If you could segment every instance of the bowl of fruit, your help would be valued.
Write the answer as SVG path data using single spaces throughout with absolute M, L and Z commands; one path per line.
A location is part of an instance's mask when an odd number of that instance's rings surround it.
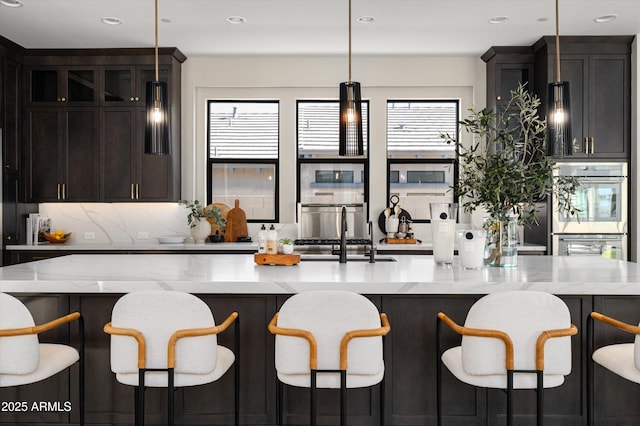
M 65 233 L 60 230 L 57 230 L 53 233 L 43 233 L 44 238 L 48 241 L 52 243 L 63 243 L 67 241 L 71 236 L 72 234 L 71 232 L 67 233 Z

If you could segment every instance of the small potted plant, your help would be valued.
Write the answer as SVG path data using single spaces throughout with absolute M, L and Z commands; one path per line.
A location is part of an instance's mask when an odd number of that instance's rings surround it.
M 289 238 L 283 238 L 279 240 L 279 242 L 282 248 L 282 252 L 285 254 L 292 254 L 294 249 L 293 240 Z
M 207 237 L 211 234 L 211 225 L 207 219 L 213 219 L 216 225 L 223 227 L 226 219 L 222 218 L 221 211 L 217 206 L 210 206 L 207 208 L 197 200 L 179 200 L 179 204 L 184 206 L 188 210 L 187 219 L 191 232 L 191 234 L 196 243 L 203 243 Z

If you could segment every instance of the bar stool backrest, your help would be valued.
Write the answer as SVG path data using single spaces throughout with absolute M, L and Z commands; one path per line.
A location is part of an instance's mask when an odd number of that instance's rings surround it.
M 14 336 L 0 338 L 0 374 L 27 374 L 36 370 L 39 363 L 39 342 L 37 334 Z M 5 293 L 0 293 L 0 330 L 13 329 L 27 327 L 33 327 L 35 324 L 32 316 L 27 308 L 21 301 L 14 297 Z
M 640 335 L 636 335 L 635 337 L 634 344 L 634 363 L 636 368 L 640 370 Z
M 346 332 L 361 329 L 372 329 L 381 327 L 380 313 L 374 304 L 365 297 L 356 293 L 341 291 L 309 291 L 296 294 L 285 301 L 278 314 L 278 326 L 284 328 L 295 328 L 309 331 L 314 335 L 318 348 L 318 370 L 338 370 L 340 365 L 340 343 Z M 348 372 L 352 375 L 366 375 L 379 374 L 384 368 L 381 337 L 355 338 L 348 345 Z M 275 351 L 276 369 L 282 374 L 309 374 L 309 346 L 306 339 L 277 335 Z
M 167 368 L 167 346 L 170 336 L 177 330 L 183 329 L 213 327 L 215 323 L 211 309 L 201 299 L 188 293 L 176 291 L 142 291 L 130 293 L 120 298 L 114 305 L 111 322 L 113 327 L 130 328 L 142 332 L 147 347 L 146 354 L 146 368 Z M 217 335 L 209 335 L 177 340 L 175 373 L 198 374 L 208 373 L 215 369 L 217 358 Z M 114 373 L 138 373 L 137 354 L 137 342 L 133 337 L 111 335 L 111 368 Z
M 483 297 L 474 304 L 469 311 L 465 323 L 465 327 L 499 330 L 507 333 L 514 343 L 514 364 L 516 370 L 536 370 L 536 343 L 541 331 L 568 328 L 571 324 L 570 313 L 565 303 L 558 297 L 548 293 L 531 291 L 505 291 L 491 294 Z M 462 336 L 462 362 L 465 371 L 470 374 L 480 375 L 505 374 L 505 345 L 500 339 Z M 571 370 L 571 337 L 548 339 L 545 346 L 545 374 L 555 374 L 568 375 Z

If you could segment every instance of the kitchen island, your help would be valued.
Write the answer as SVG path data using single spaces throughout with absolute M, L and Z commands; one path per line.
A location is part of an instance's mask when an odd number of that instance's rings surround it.
M 109 369 L 109 338 L 101 331 L 117 299 L 126 292 L 152 289 L 188 291 L 208 302 L 218 320 L 237 309 L 241 319 L 241 423 L 247 425 L 274 425 L 277 421 L 273 339 L 265 325 L 288 296 L 297 292 L 319 289 L 344 289 L 364 294 L 389 316 L 392 330 L 385 342 L 385 425 L 435 425 L 435 320 L 437 311 L 444 311 L 461 323 L 470 307 L 483 294 L 512 289 L 547 291 L 559 295 L 570 308 L 572 319 L 581 332 L 573 340 L 573 370 L 562 387 L 546 391 L 547 425 L 586 425 L 584 376 L 586 369 L 586 315 L 594 309 L 632 323 L 640 321 L 640 266 L 634 263 L 591 257 L 522 256 L 517 268 L 488 268 L 467 271 L 455 267 L 448 269 L 435 267 L 432 256 L 379 257 L 373 265 L 361 257 L 343 264 L 317 256 L 294 266 L 256 266 L 251 255 L 86 255 L 61 257 L 0 268 L 0 291 L 20 296 L 34 313 L 37 323 L 77 309 L 85 316 L 87 339 L 87 424 L 133 424 L 133 390 L 117 383 Z M 470 388 L 445 373 L 444 400 L 446 425 L 484 424 L 485 413 L 492 425 L 504 421 L 504 395 L 500 392 Z M 231 375 L 214 384 L 178 391 L 177 424 L 230 424 L 232 417 L 231 389 L 233 380 Z M 640 408 L 624 402 L 640 396 L 637 388 L 596 367 L 596 388 L 603 397 L 596 402 L 596 424 L 627 425 L 640 423 Z M 0 400 L 50 400 L 59 395 L 75 403 L 74 379 L 63 374 L 20 391 L 1 389 Z M 377 425 L 379 421 L 379 394 L 376 388 L 349 391 L 350 424 Z M 306 424 L 308 393 L 294 388 L 285 388 L 285 423 Z M 65 424 L 69 413 L 0 413 L 0 424 Z M 338 424 L 336 392 L 319 392 L 319 424 Z M 533 424 L 535 393 L 527 391 L 516 393 L 517 424 Z M 164 415 L 163 390 L 149 390 L 147 424 L 161 424 Z M 596 344 L 633 340 L 630 336 L 600 327 L 596 329 Z M 56 337 L 75 339 L 73 326 L 69 333 L 42 336 L 44 340 Z M 457 345 L 460 337 L 447 333 L 445 347 Z M 220 343 L 233 348 L 231 336 L 220 335 Z M 635 396 L 620 398 L 622 394 Z

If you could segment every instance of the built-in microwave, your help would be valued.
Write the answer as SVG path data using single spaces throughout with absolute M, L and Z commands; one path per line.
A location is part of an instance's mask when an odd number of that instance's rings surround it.
M 580 210 L 576 217 L 557 210 L 557 200 L 554 200 L 554 209 L 552 223 L 552 234 L 626 234 L 628 225 L 628 184 L 627 163 L 615 162 L 617 163 L 558 163 L 558 167 L 555 172 L 555 176 L 575 176 L 581 185 L 573 196 L 573 203 Z

